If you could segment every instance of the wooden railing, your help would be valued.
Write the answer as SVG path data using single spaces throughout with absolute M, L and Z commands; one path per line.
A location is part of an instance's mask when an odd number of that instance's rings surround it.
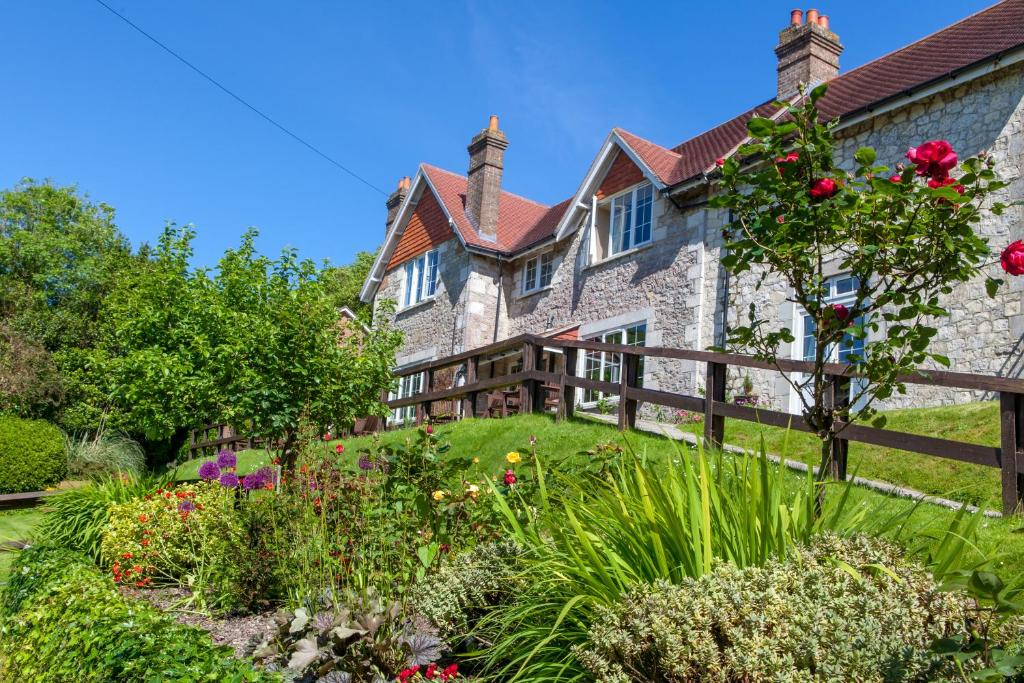
M 465 364 L 465 385 L 427 392 L 386 402 L 392 408 L 416 405 L 416 424 L 430 420 L 432 402 L 462 399 L 462 415 L 473 415 L 481 392 L 518 385 L 520 412 L 542 412 L 548 387 L 556 387 L 559 397 L 556 419 L 563 419 L 573 414 L 576 388 L 618 396 L 618 425 L 621 430 L 635 428 L 638 403 L 642 402 L 703 413 L 704 439 L 709 445 L 722 446 L 725 417 L 803 431 L 811 431 L 801 416 L 764 408 L 726 403 L 726 375 L 729 366 L 775 371 L 809 373 L 814 369 L 811 362 L 778 359 L 778 366 L 746 355 L 657 347 L 644 347 L 575 340 L 559 340 L 526 334 L 448 357 L 404 367 L 395 373 L 396 378 L 424 372 L 428 380 L 422 386 L 432 387 L 433 373 L 444 368 Z M 999 448 L 854 424 L 845 425 L 834 445 L 828 473 L 839 480 L 846 477 L 849 442 L 864 443 L 1001 469 L 1003 510 L 1008 513 L 1020 510 L 1024 488 L 1024 389 L 1023 379 L 942 371 L 924 370 L 899 378 L 902 383 L 988 392 L 999 395 L 1001 436 Z M 706 364 L 704 397 L 643 388 L 638 383 L 640 357 L 688 360 Z M 619 382 L 611 382 L 576 376 L 577 356 L 580 350 L 611 352 L 621 357 Z M 514 349 L 522 350 L 522 371 L 480 380 L 479 374 L 480 359 Z M 856 374 L 845 364 L 826 364 L 825 371 L 828 376 L 829 400 L 840 406 L 850 392 L 842 390 Z M 564 353 L 563 372 L 553 373 L 540 369 L 544 347 L 559 349 Z

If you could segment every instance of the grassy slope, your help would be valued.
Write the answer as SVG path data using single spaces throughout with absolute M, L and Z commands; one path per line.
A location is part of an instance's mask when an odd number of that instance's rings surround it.
M 273 456 L 269 452 L 262 450 L 246 450 L 238 453 L 237 475 L 243 476 L 258 468 L 268 464 Z M 204 457 L 184 462 L 174 470 L 175 480 L 186 481 L 198 479 L 198 468 L 203 462 L 214 458 Z
M 849 469 L 860 476 L 899 484 L 927 493 L 994 508 L 1000 508 L 1000 475 L 997 469 L 865 444 L 851 443 Z M 886 429 L 992 446 L 999 446 L 998 406 L 994 401 L 933 408 L 889 411 Z M 726 420 L 726 442 L 752 449 L 756 448 L 763 432 L 768 452 L 779 454 L 788 430 L 734 420 Z M 820 463 L 819 443 L 813 435 L 790 431 L 786 457 L 812 464 Z
M 486 419 L 468 420 L 437 427 L 437 434 L 451 443 L 451 453 L 481 459 L 481 470 L 496 473 L 503 469 L 505 454 L 512 450 L 529 450 L 529 436 L 537 436 L 537 453 L 544 459 L 565 457 L 593 447 L 596 443 L 613 442 L 656 457 L 672 454 L 680 445 L 664 437 L 641 432 L 621 433 L 614 427 L 587 420 L 575 420 L 561 426 L 547 416 L 530 415 L 504 419 Z M 1022 527 L 1021 519 L 984 519 L 979 534 L 979 552 L 989 556 L 1000 554 L 1006 557 L 1006 566 L 1015 573 L 1024 569 L 1024 534 L 1014 532 Z M 891 515 L 912 506 L 909 501 L 888 497 L 866 489 L 855 488 L 851 497 L 855 505 L 869 506 L 875 515 Z M 920 504 L 915 513 L 917 519 L 931 527 L 944 528 L 953 520 L 955 512 L 936 505 Z M 770 451 L 788 458 L 799 459 L 806 457 L 813 443 L 791 439 L 788 452 L 770 446 L 781 446 L 780 434 L 765 434 Z M 356 459 L 357 450 L 371 446 L 373 436 L 345 440 L 345 458 Z M 384 443 L 399 443 L 413 436 L 415 430 L 399 430 L 380 435 Z M 947 461 L 919 456 L 922 466 L 947 467 Z M 938 483 L 943 476 L 958 477 L 949 470 L 938 469 L 931 477 Z M 935 421 L 951 420 L 943 411 L 966 411 L 962 406 L 955 409 L 940 409 Z M 858 474 L 882 478 L 879 471 L 866 472 L 866 460 Z M 906 429 L 906 423 L 891 422 L 893 428 Z M 977 408 L 983 415 L 988 406 L 983 404 Z M 935 433 L 950 435 L 947 430 L 939 432 L 937 423 Z M 967 435 L 956 433 L 957 438 L 968 440 Z M 883 461 L 884 451 L 876 456 Z
M 0 512 L 0 542 L 28 540 L 31 538 L 33 529 L 41 520 L 43 513 L 40 508 L 31 508 L 31 509 Z M 11 552 L 0 552 L 0 584 L 4 580 L 15 555 Z

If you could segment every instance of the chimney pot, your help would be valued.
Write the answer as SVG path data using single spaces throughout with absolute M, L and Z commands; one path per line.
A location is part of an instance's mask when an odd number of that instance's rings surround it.
M 812 87 L 835 78 L 839 73 L 839 57 L 844 49 L 838 38 L 829 28 L 829 19 L 814 9 L 808 9 L 803 16 L 805 23 L 801 24 L 793 22 L 798 10 L 792 11 L 790 24 L 780 32 L 779 43 L 774 50 L 778 61 L 777 100 L 788 100 L 798 92 L 800 84 Z
M 499 131 L 499 120 L 497 115 L 492 115 L 489 117 L 488 130 L 491 131 Z
M 794 9 L 791 11 L 790 26 L 798 26 L 802 25 L 803 12 L 799 9 Z
M 407 196 L 412 182 L 408 176 L 404 176 L 398 181 L 396 190 L 387 198 L 386 203 L 387 212 L 385 228 L 385 238 L 389 234 L 399 209 Z
M 825 30 L 829 30 L 829 17 L 826 15 L 820 15 L 818 21 L 819 26 Z
M 819 15 L 818 10 L 814 9 L 809 9 L 806 13 L 806 23 L 809 25 L 817 24 Z

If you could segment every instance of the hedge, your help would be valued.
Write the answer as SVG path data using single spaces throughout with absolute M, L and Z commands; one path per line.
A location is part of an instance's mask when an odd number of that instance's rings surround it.
M 83 683 L 138 683 L 212 681 L 238 683 L 268 683 L 280 681 L 278 675 L 254 669 L 249 663 L 233 658 L 230 648 L 214 645 L 206 631 L 181 624 L 146 603 L 121 596 L 111 579 L 82 554 L 45 547 L 36 547 L 21 552 L 0 601 L 0 680 L 33 683 L 72 681 Z
M 43 490 L 60 482 L 66 474 L 65 440 L 62 432 L 54 425 L 43 420 L 32 420 L 0 416 L 0 494 Z

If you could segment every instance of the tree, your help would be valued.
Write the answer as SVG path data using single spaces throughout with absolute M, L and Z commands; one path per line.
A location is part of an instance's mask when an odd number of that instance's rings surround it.
M 114 224 L 114 210 L 105 204 L 94 204 L 72 187 L 60 187 L 27 179 L 13 189 L 0 192 L 0 319 L 29 340 L 33 340 L 52 353 L 67 348 L 87 348 L 95 341 L 97 320 L 104 296 L 112 289 L 118 275 L 132 260 L 129 243 Z
M 815 351 L 811 372 L 802 377 L 780 371 L 800 398 L 804 420 L 822 442 L 822 475 L 835 474 L 834 439 L 852 420 L 874 418 L 875 426 L 884 426 L 884 416 L 878 415 L 874 403 L 906 389 L 899 378 L 928 361 L 948 367 L 948 359 L 927 349 L 937 331 L 933 321 L 949 315 L 942 300 L 954 286 L 982 276 L 992 297 L 1002 281 L 985 275 L 990 256 L 988 244 L 972 227 L 982 218 L 984 200 L 1006 184 L 996 178 L 990 157 L 969 158 L 957 167 L 957 156 L 946 141 L 930 141 L 908 151 L 909 165 L 892 170 L 876 163 L 876 152 L 867 146 L 856 151 L 854 171 L 845 172 L 835 163 L 832 132 L 835 122 L 822 123 L 815 104 L 827 90 L 822 84 L 796 105 L 788 106 L 781 121 L 753 117 L 747 124 L 753 141 L 739 149 L 738 157 L 720 161 L 724 190 L 711 204 L 731 210 L 724 265 L 732 274 L 750 273 L 757 289 L 782 281 L 791 298 L 813 320 Z M 773 326 L 765 311 L 751 304 L 745 323 L 728 330 L 727 345 L 776 365 L 780 344 L 795 342 L 791 329 Z M 826 304 L 829 269 L 838 265 L 839 272 L 850 273 L 856 288 L 853 306 Z M 828 368 L 829 350 L 846 339 L 864 341 L 863 351 L 848 354 L 849 369 L 838 376 Z M 858 375 L 850 405 L 831 398 L 847 392 L 851 375 Z M 1005 206 L 995 201 L 988 210 L 999 215 Z
M 60 403 L 62 392 L 62 386 L 60 374 L 50 354 L 40 346 L 0 321 L 0 414 L 7 413 L 26 418 L 49 417 Z
M 371 270 L 376 257 L 375 253 L 360 251 L 355 256 L 355 260 L 350 264 L 328 268 L 324 274 L 323 281 L 325 289 L 337 308 L 347 307 L 360 317 L 368 321 L 370 317 L 370 306 L 360 300 L 360 292 Z
M 239 248 L 226 252 L 215 271 L 193 270 L 188 266 L 194 230 L 169 225 L 144 265 L 123 278 L 103 309 L 103 326 L 97 348 L 82 359 L 73 390 L 87 399 L 82 414 L 92 410 L 105 414 L 109 425 L 154 440 L 169 440 L 171 453 L 181 447 L 189 429 L 208 421 L 228 422 L 270 439 L 282 439 L 290 449 L 302 421 L 320 425 L 352 423 L 359 416 L 385 413 L 381 393 L 390 386 L 394 355 L 401 337 L 385 325 L 357 337 L 341 336 L 334 302 L 323 286 L 324 271 L 286 249 L 276 261 L 256 254 L 254 230 L 246 233 Z

